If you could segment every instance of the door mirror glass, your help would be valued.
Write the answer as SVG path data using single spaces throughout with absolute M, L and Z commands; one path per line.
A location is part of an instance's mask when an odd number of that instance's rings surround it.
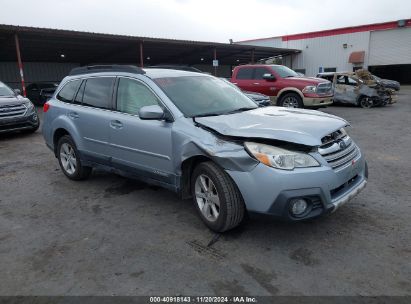
M 263 79 L 267 80 L 268 81 L 274 81 L 276 79 L 273 75 L 269 73 L 265 73 L 264 75 L 263 73 Z
M 165 115 L 164 111 L 160 106 L 156 105 L 152 105 L 148 106 L 144 106 L 139 109 L 139 115 L 140 119 L 145 120 L 160 120 L 165 119 Z
M 13 90 L 16 96 L 19 95 L 21 95 L 21 90 L 19 89 L 15 89 Z

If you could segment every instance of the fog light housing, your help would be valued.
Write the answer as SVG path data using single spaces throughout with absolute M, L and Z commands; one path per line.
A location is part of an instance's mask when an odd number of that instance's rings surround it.
M 295 216 L 300 216 L 306 212 L 308 207 L 308 205 L 307 200 L 306 200 L 302 198 L 295 198 L 290 201 L 290 209 L 291 213 Z

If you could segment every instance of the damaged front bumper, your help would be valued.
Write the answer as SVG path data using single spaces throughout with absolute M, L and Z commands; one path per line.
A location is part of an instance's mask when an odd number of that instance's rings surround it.
M 238 186 L 245 202 L 246 207 L 249 212 L 269 215 L 293 221 L 297 221 L 316 217 L 324 214 L 333 212 L 338 208 L 349 201 L 361 191 L 366 186 L 368 177 L 368 169 L 364 158 L 361 154 L 352 162 L 343 168 L 335 170 L 326 165 L 319 167 L 294 169 L 293 171 L 280 170 L 269 167 L 260 163 L 252 171 L 248 172 L 233 171 L 227 170 L 228 173 Z M 296 199 L 304 199 L 309 204 L 306 212 L 298 217 L 293 215 L 291 211 L 291 202 Z

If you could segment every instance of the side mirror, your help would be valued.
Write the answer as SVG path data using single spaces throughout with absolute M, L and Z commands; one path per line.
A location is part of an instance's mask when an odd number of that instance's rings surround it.
M 140 107 L 139 114 L 140 119 L 145 120 L 162 120 L 166 118 L 166 116 L 163 109 L 160 106 L 156 105 L 153 105 L 149 106 L 145 106 L 141 108 Z
M 15 89 L 13 90 L 16 95 L 21 95 L 21 90 L 19 89 Z
M 263 79 L 267 80 L 268 81 L 274 81 L 276 79 L 273 75 L 269 73 L 265 73 L 264 75 L 263 73 Z

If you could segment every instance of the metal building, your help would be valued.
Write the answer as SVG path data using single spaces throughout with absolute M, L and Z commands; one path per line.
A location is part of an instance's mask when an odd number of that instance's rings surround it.
M 293 54 L 283 57 L 283 63 L 291 68 L 308 76 L 315 76 L 318 72 L 345 71 L 352 71 L 359 68 L 365 68 L 380 77 L 393 79 L 405 83 L 411 83 L 411 19 L 335 29 L 291 35 L 242 41 L 236 43 L 244 45 L 299 49 L 301 53 Z
M 299 51 L 287 49 L 212 42 L 178 40 L 85 32 L 9 25 L 0 25 L 0 80 L 15 88 L 20 88 L 24 92 L 25 85 L 34 82 L 59 82 L 73 67 L 94 64 L 130 64 L 144 66 L 163 64 L 176 64 L 193 66 L 205 72 L 211 73 L 220 77 L 230 77 L 233 65 L 249 63 L 273 56 L 285 55 Z

